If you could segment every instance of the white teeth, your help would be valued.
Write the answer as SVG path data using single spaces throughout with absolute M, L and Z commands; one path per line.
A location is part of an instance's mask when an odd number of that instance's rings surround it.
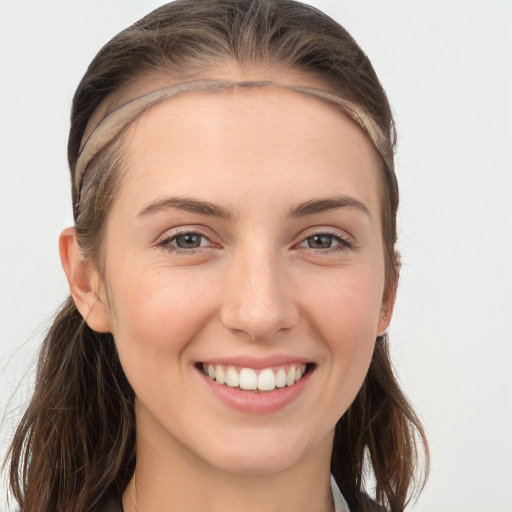
M 227 368 L 227 371 L 225 376 L 226 378 L 226 385 L 230 387 L 238 387 L 240 382 L 239 375 L 235 368 L 231 366 Z
M 276 388 L 282 388 L 286 386 L 291 386 L 301 379 L 306 371 L 306 365 L 291 365 L 286 372 L 285 367 L 278 368 L 275 374 L 273 368 L 265 368 L 258 372 L 251 368 L 241 368 L 239 372 L 234 366 L 230 366 L 226 367 L 221 365 L 202 364 L 203 373 L 220 384 L 224 384 L 234 388 L 239 387 L 244 390 L 272 391 Z
M 215 369 L 215 380 L 220 384 L 225 384 L 226 382 L 226 375 L 221 365 L 217 365 Z
M 242 368 L 240 372 L 240 381 L 239 385 L 241 389 L 250 390 L 256 390 L 258 387 L 258 378 L 256 373 L 253 369 L 247 368 Z
M 290 386 L 295 382 L 295 366 L 292 365 L 289 369 L 287 375 L 286 379 L 286 383 L 289 387 Z
M 269 391 L 275 389 L 276 385 L 275 384 L 275 378 L 274 373 L 270 367 L 261 371 L 258 377 L 258 389 L 262 391 Z
M 281 388 L 286 386 L 286 373 L 284 369 L 280 368 L 276 374 L 275 379 L 275 386 Z

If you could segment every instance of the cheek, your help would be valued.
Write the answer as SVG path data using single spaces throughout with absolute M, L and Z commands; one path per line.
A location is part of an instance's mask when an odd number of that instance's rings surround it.
M 383 282 L 381 274 L 374 273 L 364 272 L 351 272 L 338 281 L 333 280 L 322 287 L 324 291 L 309 307 L 310 315 L 314 316 L 314 321 L 309 323 L 317 329 L 313 336 L 324 343 L 327 349 L 328 359 L 325 370 L 328 374 L 328 379 L 332 384 L 331 388 L 336 395 L 335 401 L 338 405 L 337 417 L 344 413 L 357 394 L 366 376 L 373 352 L 376 339 L 376 332 L 381 310 Z M 334 397 L 325 395 L 325 407 L 329 407 L 329 401 Z
M 138 270 L 132 272 L 133 279 L 128 281 L 122 278 L 111 285 L 114 290 L 112 316 L 113 333 L 120 352 L 147 360 L 153 356 L 157 361 L 166 354 L 180 352 L 204 327 L 214 312 L 213 304 L 215 300 L 212 287 L 208 285 L 208 280 L 186 272 L 176 273 Z
M 306 308 L 316 317 L 315 325 L 322 329 L 326 338 L 333 341 L 339 339 L 340 344 L 343 338 L 348 342 L 367 338 L 374 339 L 382 305 L 383 279 L 382 273 L 368 271 L 368 267 L 363 269 L 353 269 L 349 272 L 343 272 L 317 283 L 315 287 L 318 293 L 312 295 Z
M 127 280 L 122 277 L 123 273 L 116 273 L 117 282 L 111 282 L 113 293 L 112 330 L 122 367 L 135 393 L 144 404 L 156 404 L 156 408 L 163 411 L 172 410 L 170 402 L 177 401 L 177 397 L 193 399 L 188 394 L 191 388 L 185 384 L 190 373 L 190 358 L 186 356 L 194 345 L 194 340 L 211 318 L 214 299 L 210 290 L 200 279 L 193 279 L 189 276 L 177 277 L 176 273 L 142 269 L 137 270 L 132 268 L 132 279 Z M 166 393 L 161 393 L 161 389 L 167 389 Z

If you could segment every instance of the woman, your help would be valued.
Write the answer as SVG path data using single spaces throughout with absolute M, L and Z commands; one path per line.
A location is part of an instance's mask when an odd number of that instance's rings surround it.
M 315 9 L 289 0 L 180 0 L 161 7 L 108 42 L 92 62 L 75 95 L 68 149 L 75 223 L 60 236 L 61 259 L 72 292 L 47 335 L 41 354 L 35 393 L 10 448 L 11 488 L 22 510 L 224 510 L 403 510 L 414 490 L 418 454 L 427 447 L 421 425 L 395 381 L 388 355 L 386 330 L 391 320 L 400 264 L 395 250 L 398 191 L 393 167 L 394 127 L 386 96 L 366 56 L 342 27 Z M 369 498 L 365 480 L 372 471 L 375 479 L 374 502 Z

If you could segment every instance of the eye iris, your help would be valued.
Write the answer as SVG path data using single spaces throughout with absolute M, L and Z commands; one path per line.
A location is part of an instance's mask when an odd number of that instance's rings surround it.
M 201 236 L 193 233 L 188 234 L 180 235 L 175 240 L 177 247 L 182 248 L 195 248 L 200 247 L 201 243 Z
M 328 235 L 315 235 L 308 238 L 308 247 L 318 249 L 323 249 L 330 248 L 332 244 L 332 236 Z

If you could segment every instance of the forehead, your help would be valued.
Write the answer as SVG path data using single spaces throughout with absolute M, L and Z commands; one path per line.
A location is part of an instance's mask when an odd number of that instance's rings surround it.
M 163 193 L 188 195 L 205 194 L 218 201 L 242 201 L 241 197 L 264 200 L 293 200 L 296 196 L 313 194 L 325 196 L 340 193 L 351 194 L 370 204 L 378 204 L 378 188 L 379 158 L 372 144 L 359 126 L 333 105 L 319 99 L 288 90 L 262 88 L 228 90 L 218 93 L 188 93 L 153 107 L 142 114 L 129 129 L 124 146 L 126 169 L 122 176 L 124 201 L 134 204 L 144 196 L 149 199 Z
M 186 141 L 192 146 L 214 149 L 216 144 L 231 142 L 235 147 L 261 149 L 264 144 L 268 150 L 285 144 L 285 148 L 300 146 L 306 151 L 313 151 L 318 158 L 322 149 L 337 149 L 344 152 L 347 157 L 354 156 L 374 162 L 378 157 L 371 143 L 361 128 L 337 107 L 324 100 L 290 90 L 264 86 L 253 86 L 213 92 L 191 91 L 152 107 L 141 113 L 129 131 L 131 149 L 136 148 L 138 141 L 144 141 L 145 147 L 161 148 L 158 143 L 165 141 L 165 145 L 182 146 Z M 274 135 L 279 135 L 279 140 L 273 139 Z M 315 138 L 315 144 L 307 143 Z M 202 137 L 196 134 L 200 129 Z
M 212 63 L 210 67 L 206 67 L 194 75 L 193 80 L 202 79 L 208 79 L 223 80 L 235 82 L 262 81 L 267 81 L 290 86 L 299 84 L 303 86 L 326 90 L 330 89 L 327 83 L 310 73 L 306 73 L 301 70 L 292 68 L 288 69 L 273 65 L 263 65 L 252 62 L 242 63 L 229 60 Z M 169 70 L 162 69 L 158 72 L 152 72 L 148 74 L 135 77 L 129 80 L 117 90 L 107 96 L 101 104 L 96 108 L 88 122 L 81 140 L 81 147 L 89 137 L 96 126 L 109 114 L 122 105 L 151 92 L 185 80 L 191 80 L 190 76 L 186 79 L 175 75 Z

